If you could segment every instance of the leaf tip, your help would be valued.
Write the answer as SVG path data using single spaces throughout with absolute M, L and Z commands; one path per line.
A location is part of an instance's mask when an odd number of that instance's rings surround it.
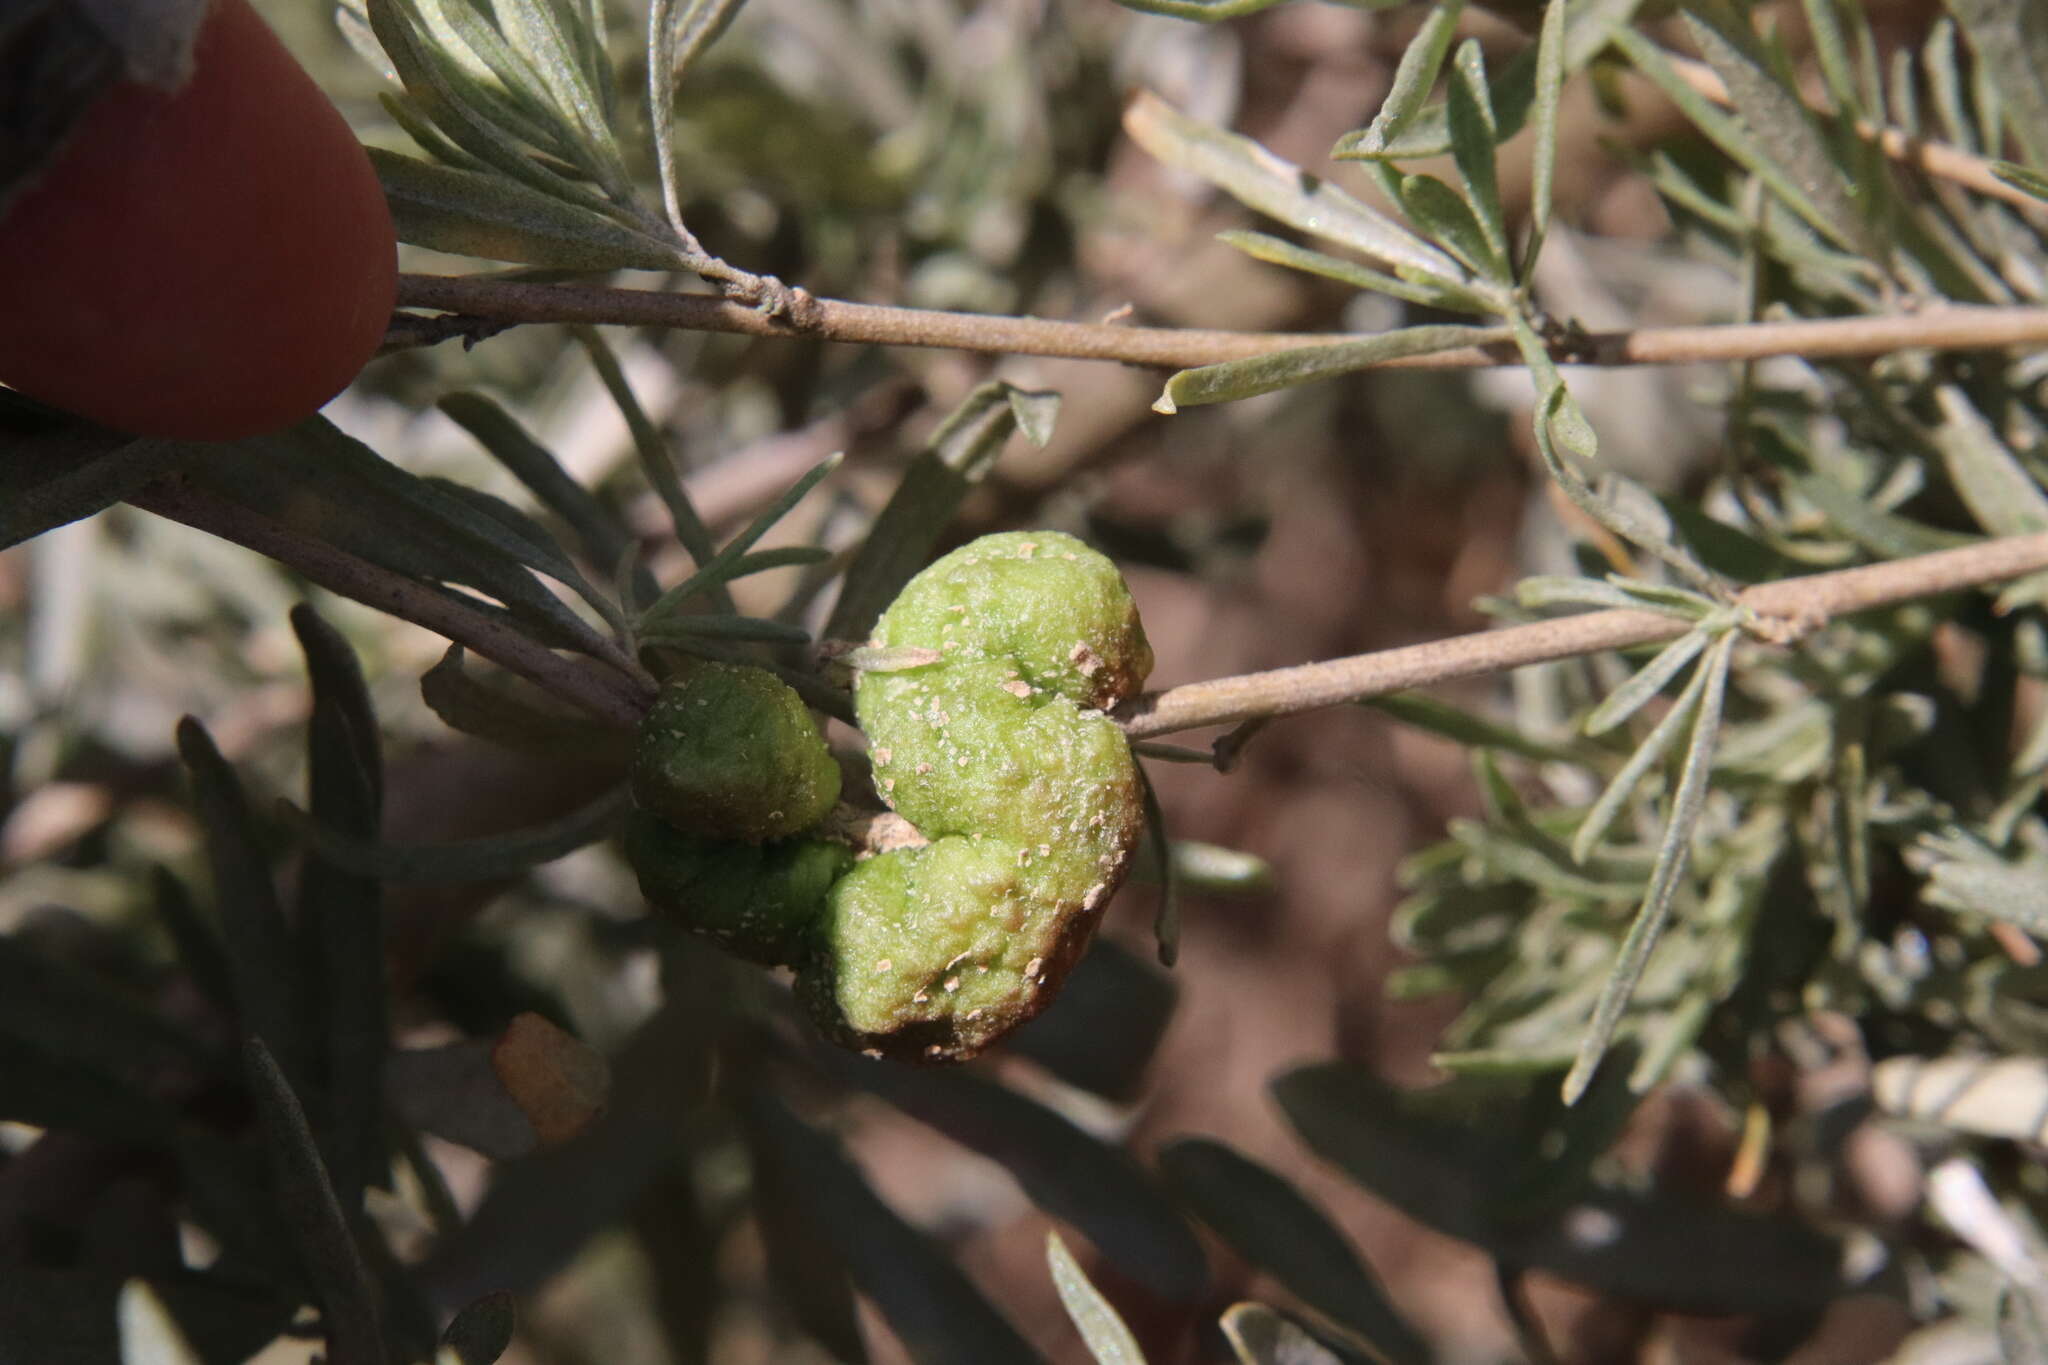
M 1560 1093 L 1563 1104 L 1568 1107 L 1574 1106 L 1583 1096 L 1590 1084 L 1599 1062 L 1598 1057 L 1588 1058 L 1582 1054 L 1573 1064 L 1562 1084 Z

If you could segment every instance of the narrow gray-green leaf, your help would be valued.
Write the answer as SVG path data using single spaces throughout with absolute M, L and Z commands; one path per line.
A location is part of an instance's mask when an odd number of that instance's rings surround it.
M 1705 631 L 1696 630 L 1670 643 L 1651 660 L 1612 692 L 1587 716 L 1583 728 L 1588 735 L 1602 734 L 1625 721 L 1653 698 L 1707 646 L 1708 636 Z
M 295 917 L 306 959 L 316 1026 L 312 1040 L 322 1056 L 325 1081 L 316 1110 L 321 1118 L 321 1150 L 343 1206 L 358 1207 L 366 1185 L 388 1181 L 388 1166 L 381 1158 L 385 1129 L 380 1074 L 388 1043 L 383 921 L 380 884 L 318 857 L 310 857 L 300 871 Z M 345 637 L 304 603 L 291 611 L 291 622 L 306 660 L 314 698 L 307 736 L 308 804 L 315 820 L 359 838 L 375 839 L 381 827 L 383 774 L 377 722 L 360 664 Z
M 1553 207 L 1555 170 L 1562 85 L 1568 61 L 1566 16 L 1568 5 L 1560 2 L 1546 8 L 1538 46 L 1535 92 L 1532 111 L 1536 139 L 1531 154 L 1530 238 L 1520 267 L 1520 278 L 1526 283 L 1531 277 L 1545 238 Z
M 677 537 L 699 567 L 708 565 L 715 556 L 712 539 L 678 474 L 676 464 L 661 433 L 655 428 L 637 399 L 614 352 L 594 326 L 573 327 L 572 333 L 588 354 L 597 373 L 628 426 L 642 470 L 668 510 Z M 735 610 L 730 596 L 721 585 L 712 598 L 722 612 Z
M 1477 821 L 1453 819 L 1449 831 L 1469 856 L 1492 877 L 1529 883 L 1541 890 L 1579 899 L 1612 904 L 1641 901 L 1642 877 L 1634 872 L 1596 866 L 1585 872 L 1573 870 L 1568 848 L 1536 846 L 1522 838 L 1507 835 Z
M 1489 314 L 1495 311 L 1493 304 L 1469 290 L 1435 282 L 1413 283 L 1349 260 L 1300 246 L 1269 234 L 1243 229 L 1232 229 L 1219 233 L 1217 239 L 1259 260 L 1296 269 L 1365 290 L 1386 294 L 1412 303 L 1470 313 Z
M 2011 129 L 2034 166 L 2048 166 L 2048 18 L 2037 0 L 1945 0 L 1946 7 L 1962 26 L 1981 68 L 1995 85 Z
M 1447 107 L 1454 159 L 1468 199 L 1493 258 L 1505 263 L 1510 257 L 1505 212 L 1501 202 L 1495 159 L 1499 134 L 1488 85 L 1484 56 L 1477 39 L 1467 39 L 1458 49 L 1452 62 Z
M 558 130 L 526 116 L 515 98 L 471 74 L 424 29 L 425 25 L 415 0 L 366 0 L 373 29 L 398 70 L 408 92 L 452 141 L 505 176 L 542 195 L 606 215 L 615 207 L 586 184 L 563 177 L 534 157 L 515 138 L 520 138 L 573 162 L 578 149 Z
M 630 269 L 672 270 L 678 262 L 674 248 L 581 207 L 563 202 L 503 178 L 435 165 L 378 148 L 367 149 L 385 190 L 401 240 L 442 251 L 488 259 L 583 271 Z
M 1568 1105 L 1583 1095 L 1612 1040 L 1628 1003 L 1669 917 L 1707 792 L 1713 754 L 1724 702 L 1727 673 L 1737 635 L 1733 631 L 1717 640 L 1699 667 L 1705 683 L 1696 711 L 1688 753 L 1671 806 L 1646 897 L 1618 951 L 1561 1092 Z
M 1438 101 L 1416 112 L 1399 136 L 1374 152 L 1359 151 L 1359 132 L 1340 139 L 1331 152 L 1337 159 L 1375 162 L 1388 169 L 1398 163 L 1426 160 L 1447 155 L 1451 149 L 1447 101 Z M 1536 53 L 1532 46 L 1512 58 L 1492 85 L 1492 100 L 1500 136 L 1503 141 L 1517 134 L 1526 124 L 1535 93 Z
M 574 591 L 614 630 L 623 628 L 624 617 L 619 605 L 589 582 L 551 535 L 523 510 L 490 493 L 455 480 L 430 477 L 422 480 L 426 487 L 445 497 L 451 517 L 458 505 L 467 513 L 459 522 L 497 550 Z
M 1421 109 L 1435 83 L 1456 34 L 1465 0 L 1448 0 L 1433 7 L 1403 53 L 1388 92 L 1370 126 L 1341 138 L 1331 154 L 1341 159 L 1374 157 L 1383 152 L 1405 129 Z
M 1565 69 L 1569 72 L 1578 72 L 1609 46 L 1616 32 L 1632 23 L 1644 0 L 1571 0 L 1563 44 Z
M 1653 603 L 1634 596 L 1617 584 L 1606 580 L 1540 575 L 1521 580 L 1516 584 L 1515 601 L 1521 606 L 1534 610 L 1546 610 L 1561 607 L 1652 611 L 1689 621 L 1698 619 L 1700 611 L 1690 606 Z
M 286 1076 L 260 1036 L 250 1036 L 244 1050 L 248 1085 L 266 1136 L 281 1208 L 292 1229 L 321 1307 L 321 1324 L 332 1365 L 381 1365 L 385 1358 L 378 1321 L 377 1298 L 344 1212 L 332 1188 L 304 1112 Z
M 279 815 L 326 859 L 369 875 L 392 882 L 443 883 L 486 881 L 516 877 L 607 836 L 630 807 L 630 797 L 622 787 L 554 820 L 512 833 L 436 845 L 396 845 L 360 839 L 322 825 L 286 801 L 279 803 Z
M 549 0 L 563 15 L 562 22 L 575 44 L 577 58 L 583 68 L 586 80 L 598 93 L 607 119 L 616 126 L 618 119 L 618 95 L 616 75 L 607 48 L 608 9 L 605 0 Z
M 1098 1365 L 1145 1365 L 1145 1359 L 1127 1325 L 1091 1282 L 1055 1230 L 1047 1230 L 1047 1259 L 1054 1286 L 1066 1311 Z
M 1248 16 L 1269 8 L 1284 0 L 1116 0 L 1124 7 L 1138 12 L 1206 23 L 1215 23 Z M 1384 7 L 1400 0 L 1363 0 L 1364 6 L 1370 8 Z
M 685 232 L 681 211 L 681 176 L 675 160 L 674 129 L 677 84 L 684 70 L 728 25 L 744 0 L 654 0 L 649 7 L 647 47 L 649 111 L 658 174 L 669 221 L 680 232 Z
M 876 518 L 848 568 L 825 631 L 827 640 L 865 640 L 879 617 L 913 575 L 928 562 L 943 533 L 971 489 L 986 476 L 1019 423 L 1019 403 L 1029 399 L 1058 398 L 1051 394 L 1028 394 L 1001 380 L 978 386 L 945 419 L 907 469 L 890 498 Z
M 1171 968 L 1177 963 L 1181 933 L 1181 920 L 1176 872 L 1170 852 L 1171 846 L 1163 809 L 1148 775 L 1141 764 L 1139 769 L 1145 820 L 1144 847 L 1151 861 L 1150 871 L 1159 886 L 1159 897 L 1153 926 L 1160 965 Z
M 1532 417 L 1532 431 L 1545 468 L 1574 505 L 1619 537 L 1651 553 L 1707 591 L 1719 592 L 1723 585 L 1697 558 L 1671 537 L 1669 515 L 1646 489 L 1618 475 L 1609 475 L 1606 488 L 1597 494 L 1573 462 L 1591 463 L 1597 455 L 1597 436 L 1574 397 L 1563 383 L 1554 360 L 1525 317 L 1517 311 L 1506 318 L 1540 396 Z
M 1978 154 L 1984 150 L 1974 121 L 1968 114 L 1960 80 L 1962 70 L 1956 23 L 1944 15 L 1932 24 L 1921 53 L 1921 66 L 1925 72 L 1932 102 L 1941 122 L 1940 137 L 1966 152 Z
M 579 147 L 589 154 L 581 160 L 591 175 L 615 198 L 630 197 L 632 181 L 625 157 L 607 115 L 606 102 L 592 82 L 581 55 L 587 44 L 568 28 L 578 20 L 574 13 L 544 0 L 521 0 L 517 3 L 496 5 L 496 12 L 507 36 L 537 74 L 556 110 L 566 116 L 579 134 Z
M 520 561 L 520 550 L 501 522 L 396 465 L 318 416 L 272 436 L 210 447 L 211 457 L 193 470 L 193 477 L 218 495 L 282 521 L 293 529 L 417 580 L 464 584 L 503 604 L 527 632 L 619 667 L 629 666 L 618 646 L 572 610 Z
M 2015 864 L 1998 861 L 1988 856 L 1981 859 L 1952 858 L 1936 863 L 1930 872 L 1923 898 L 1930 904 L 2013 924 L 2028 932 L 2048 937 L 2048 867 L 2039 863 Z
M 1716 614 L 1729 619 L 1727 609 L 1705 594 L 1694 590 L 1657 582 L 1611 574 L 1608 580 L 1639 607 L 1650 610 L 1665 611 L 1711 624 Z M 1660 503 L 1650 515 L 1662 516 L 1663 510 Z M 1669 530 L 1669 521 L 1660 524 L 1660 530 Z
M 297 1074 L 305 1074 L 302 960 L 279 901 L 264 848 L 239 779 L 198 720 L 188 717 L 179 722 L 176 745 L 191 782 L 195 813 L 205 834 L 207 856 L 234 983 L 242 1034 L 269 1037 L 273 1050 Z
M 430 12 L 417 0 L 364 0 L 365 16 L 384 47 L 414 116 L 402 122 L 410 133 L 418 119 L 440 128 L 435 139 L 447 144 L 451 124 L 472 123 L 483 127 L 456 128 L 451 135 L 462 144 L 461 157 L 479 167 L 491 167 L 496 157 L 525 155 L 515 144 L 522 142 L 568 167 L 577 159 L 573 133 L 544 99 L 531 97 L 525 89 L 502 84 L 446 16 L 444 0 L 434 0 Z M 488 155 L 479 155 L 481 137 L 503 145 Z M 575 187 L 594 204 L 602 201 L 585 187 Z M 488 0 L 464 0 L 473 10 Z
M 1571 845 L 1573 861 L 1583 864 L 1620 813 L 1639 782 L 1662 759 L 1696 713 L 1706 682 L 1705 668 L 1696 672 L 1669 711 L 1656 724 L 1606 787 L 1582 821 Z
M 463 390 L 443 397 L 436 406 L 474 437 L 548 508 L 574 531 L 588 561 L 607 570 L 617 565 L 634 542 L 623 521 L 567 472 L 551 452 L 537 442 L 510 414 L 488 397 Z M 651 598 L 658 589 L 643 567 L 633 575 L 637 590 Z
M 1870 225 L 1871 205 L 1862 201 L 1836 161 L 1809 108 L 1766 59 L 1745 14 L 1723 0 L 1697 0 L 1687 11 L 1687 26 L 1705 59 L 1725 84 L 1740 120 L 1763 150 L 1767 163 L 1802 190 L 1802 217 L 1812 212 L 1814 225 L 1841 245 L 1879 260 L 1884 244 Z
M 1331 154 L 1339 159 L 1393 162 L 1420 160 L 1441 156 L 1451 151 L 1447 102 L 1421 105 L 1434 79 L 1434 65 L 1429 80 L 1420 82 L 1415 104 L 1399 122 L 1399 132 L 1382 142 L 1368 143 L 1369 129 L 1354 131 L 1339 140 Z M 1565 74 L 1580 71 L 1629 25 L 1644 0 L 1574 0 L 1557 14 L 1563 20 L 1562 65 Z M 1490 85 L 1500 142 L 1516 135 L 1535 113 L 1541 80 L 1541 43 L 1515 55 Z M 1447 29 L 1442 36 L 1446 49 L 1453 31 Z M 1546 24 L 1552 11 L 1546 6 Z
M 1651 80 L 1707 138 L 1740 165 L 1759 177 L 1792 211 L 1826 237 L 1849 252 L 1861 252 L 1861 220 L 1851 212 L 1848 218 L 1856 235 L 1846 235 L 1837 215 L 1823 209 L 1774 154 L 1760 146 L 1748 129 L 1695 91 L 1679 74 L 1664 51 L 1633 27 L 1615 30 L 1612 41 L 1644 76 Z
M 1969 103 L 1972 117 L 1983 145 L 2002 152 L 2008 139 L 2007 118 L 2000 80 L 1987 63 L 1980 59 L 1971 61 L 1967 74 Z
M 1822 474 L 1789 474 L 1788 483 L 1807 501 L 1812 503 L 1834 526 L 1864 548 L 1892 559 L 1952 548 L 1971 542 L 1975 537 L 1925 524 L 1872 507 L 1865 499 Z
M 1313 345 L 1178 372 L 1169 379 L 1153 410 L 1170 415 L 1182 407 L 1234 400 L 1359 371 L 1395 359 L 1506 341 L 1509 334 L 1503 329 L 1447 324 L 1434 324 L 1394 330 L 1364 339 Z
M 1158 1153 L 1159 1168 L 1174 1190 L 1226 1244 L 1326 1318 L 1357 1334 L 1381 1359 L 1394 1365 L 1421 1365 L 1432 1357 L 1426 1341 L 1397 1312 L 1378 1277 L 1367 1267 L 1343 1233 L 1288 1180 L 1223 1144 L 1202 1137 L 1172 1141 Z
M 1466 199 L 1445 183 L 1428 174 L 1410 174 L 1398 179 L 1399 201 L 1410 220 L 1484 279 L 1500 284 L 1507 282 L 1506 257 L 1495 250 L 1491 237 Z
M 0 462 L 0 550 L 15 545 L 44 532 L 97 513 L 175 467 L 192 449 L 186 443 L 136 439 L 73 419 L 51 416 L 47 429 L 31 433 L 7 432 L 6 459 Z
M 418 101 L 402 91 L 378 93 L 379 103 L 399 126 L 434 163 L 498 179 L 488 162 L 474 156 L 447 139 L 420 107 Z
M 434 5 L 435 14 L 534 120 L 548 124 L 555 150 L 566 153 L 575 150 L 581 142 L 578 128 L 567 118 L 527 53 L 515 48 L 474 0 L 438 0 Z M 512 5 L 506 9 L 518 9 L 526 6 Z M 424 41 L 435 41 L 430 33 Z
M 613 762 L 622 770 L 631 755 L 633 738 L 630 731 L 597 723 L 578 713 L 572 713 L 525 696 L 505 685 L 491 685 L 465 671 L 463 647 L 452 644 L 439 662 L 421 677 L 422 700 L 452 729 L 522 752 L 600 764 Z
M 844 454 L 840 452 L 827 457 L 798 480 L 715 555 L 703 561 L 697 574 L 668 590 L 642 613 L 643 624 L 651 623 L 671 612 L 705 583 L 722 582 L 733 565 L 813 488 L 843 462 Z
M 1860 118 L 1867 113 L 1854 71 L 1836 0 L 1803 0 L 1803 8 L 1823 78 L 1838 115 Z
M 334 21 L 343 38 L 359 58 L 386 82 L 395 83 L 399 81 L 398 73 L 383 50 L 369 24 L 362 0 L 341 0 L 334 8 Z
M 1962 389 L 1946 383 L 1935 391 L 1943 419 L 1931 434 L 1951 481 L 1978 524 L 1994 535 L 2019 535 L 2048 529 L 2048 496 L 2013 456 L 1991 425 L 1981 416 Z
M 651 644 L 688 641 L 693 639 L 754 641 L 785 644 L 807 644 L 811 637 L 800 627 L 780 621 L 743 616 L 695 615 L 671 612 L 641 626 L 641 640 Z
M 658 36 L 650 29 L 650 53 L 664 58 L 669 72 L 669 88 L 672 94 L 676 81 L 729 26 L 744 0 L 680 0 L 657 0 L 656 8 L 666 12 L 666 21 Z M 659 111 L 672 113 L 672 104 L 656 105 Z
M 1149 92 L 1141 92 L 1126 108 L 1123 125 L 1133 140 L 1160 161 L 1201 176 L 1249 207 L 1303 230 L 1403 269 L 1455 283 L 1465 283 L 1469 276 L 1455 261 L 1335 185 L 1273 155 L 1256 141 L 1192 120 Z
M 811 545 L 789 545 L 732 556 L 715 556 L 707 567 L 678 585 L 677 600 L 683 600 L 748 576 L 777 569 L 822 564 L 834 557 L 827 547 Z

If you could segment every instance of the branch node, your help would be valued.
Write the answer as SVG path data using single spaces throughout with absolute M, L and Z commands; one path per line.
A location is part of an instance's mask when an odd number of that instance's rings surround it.
M 1827 625 L 1830 618 L 1825 610 L 1813 603 L 1801 603 L 1785 609 L 1767 611 L 1744 605 L 1741 611 L 1740 623 L 1745 633 L 1767 644 L 1783 647 L 1796 645 Z
M 818 299 L 803 287 L 789 285 L 772 275 L 760 276 L 760 286 L 755 306 L 765 317 L 779 320 L 798 332 L 812 332 L 821 329 L 824 323 L 824 310 Z

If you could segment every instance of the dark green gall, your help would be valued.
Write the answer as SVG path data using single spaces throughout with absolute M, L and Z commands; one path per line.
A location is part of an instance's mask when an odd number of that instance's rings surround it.
M 764 965 L 791 965 L 807 959 L 831 886 L 853 866 L 853 856 L 845 846 L 821 839 L 799 838 L 756 844 L 708 841 L 682 834 L 645 812 L 633 813 L 625 835 L 626 855 L 648 901 L 669 914 L 687 930 L 714 940 L 733 954 Z
M 880 854 L 858 865 L 832 889 L 813 960 L 799 967 L 798 988 L 815 1020 L 840 1041 L 872 1052 L 931 1061 L 969 1057 L 1044 1009 L 1081 953 L 1123 876 L 1144 823 L 1140 780 L 1126 740 L 1103 711 L 1140 687 L 1153 659 L 1128 590 L 1112 563 L 1071 536 L 1036 531 L 983 537 L 934 563 L 910 582 L 876 625 L 878 646 L 938 652 L 934 664 L 862 674 L 855 697 L 880 796 L 933 842 L 924 847 Z
M 632 788 L 637 805 L 685 834 L 751 843 L 786 838 L 816 824 L 831 810 L 840 795 L 841 773 L 801 698 L 772 674 L 758 667 L 704 662 L 664 686 L 640 729 L 632 770 Z

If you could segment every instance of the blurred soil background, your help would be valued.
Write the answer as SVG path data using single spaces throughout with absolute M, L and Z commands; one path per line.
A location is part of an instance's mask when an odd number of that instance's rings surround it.
M 755 0 L 682 96 L 707 244 L 732 259 L 837 297 L 1148 324 L 1300 331 L 1392 325 L 1397 306 L 1254 262 L 1212 239 L 1246 215 L 1124 141 L 1115 124 L 1123 92 L 1141 85 L 1365 193 L 1364 178 L 1325 159 L 1338 136 L 1369 121 L 1419 15 L 1299 3 L 1216 29 L 1129 14 L 1102 0 Z M 1048 449 L 1014 441 L 956 534 L 1043 524 L 1081 531 L 1125 564 L 1159 657 L 1153 687 L 1393 646 L 1482 627 L 1475 599 L 1566 554 L 1560 523 L 1527 451 L 1522 373 L 1386 373 L 1165 418 L 1148 410 L 1161 376 L 1104 365 L 623 332 L 613 335 L 643 401 L 673 438 L 707 518 L 726 533 L 816 458 L 845 447 L 850 462 L 779 535 L 849 545 L 923 435 L 983 378 L 1058 390 L 1065 405 Z M 1520 1359 L 1489 1261 L 1394 1214 L 1315 1162 L 1280 1122 L 1265 1082 L 1290 1064 L 1344 1057 L 1417 1085 L 1449 1006 L 1387 1001 L 1398 862 L 1477 804 L 1463 754 L 1358 707 L 1273 723 L 1249 742 L 1235 771 L 1151 763 L 1172 834 L 1256 853 L 1272 866 L 1273 890 L 1252 896 L 1188 896 L 1173 1016 L 1141 1090 L 1122 1106 L 1092 1098 L 1007 1055 L 981 1065 L 1140 1154 L 1173 1135 L 1215 1136 L 1285 1174 L 1344 1225 L 1402 1308 L 1452 1362 Z M 284 614 L 300 593 L 273 565 L 124 509 L 0 556 L 0 718 L 11 738 L 11 785 L 0 792 L 0 928 L 144 970 L 164 949 L 144 927 L 147 862 L 191 862 L 194 837 L 169 743 L 179 713 L 199 714 L 263 799 L 297 790 L 306 692 Z M 589 1041 L 616 1047 L 655 1003 L 651 968 L 632 935 L 642 904 L 612 852 L 579 853 L 519 886 L 405 891 L 389 908 L 402 1042 L 495 1027 L 514 987 L 551 996 Z M 519 412 L 578 474 L 631 503 L 664 582 L 683 566 L 585 359 L 552 328 L 383 359 L 331 415 L 394 460 L 506 492 L 504 476 L 430 404 L 448 388 L 478 387 Z M 1676 126 L 1652 96 L 1630 88 L 1624 119 L 1572 102 L 1559 163 L 1560 228 L 1546 259 L 1548 306 L 1592 328 L 1711 320 L 1732 306 L 1733 281 L 1676 253 L 1661 209 L 1615 148 L 1650 145 Z M 1043 1271 L 1044 1218 L 1003 1171 L 874 1101 L 847 1110 L 842 1133 L 883 1197 L 954 1250 L 966 1271 L 1053 1360 L 1087 1359 Z M 415 684 L 440 642 L 348 604 L 323 601 L 370 662 L 391 770 L 388 830 L 412 843 L 530 825 L 585 798 L 603 772 L 543 768 L 459 741 L 423 709 Z M 662 1259 L 615 1224 L 585 1243 L 500 1251 L 464 1274 L 515 1278 L 533 1297 L 514 1361 L 637 1365 L 679 1358 L 660 1327 L 679 1310 Z M 1714 438 L 1687 393 L 1712 375 L 1643 371 L 1574 377 L 1608 455 L 1661 488 L 1682 488 Z M 1538 1280 L 1533 1305 L 1562 1360 L 1746 1359 L 1738 1326 L 1656 1320 Z M 1157 1362 L 1220 1358 L 1215 1315 L 1235 1299 L 1272 1292 L 1212 1242 L 1213 1294 L 1202 1304 L 1169 1304 L 1082 1252 Z M 271 0 L 262 6 L 372 140 L 397 141 L 371 99 L 376 79 L 334 35 L 322 4 Z M 1678 1096 L 1647 1106 L 1632 1151 L 1716 1188 L 1731 1137 L 1719 1115 Z M 725 1365 L 792 1357 L 759 1300 L 728 1295 L 709 1329 L 707 1357 Z M 1846 1311 L 1788 1359 L 1875 1359 L 1902 1323 Z M 729 1285 L 759 1282 L 761 1247 L 743 1222 L 693 1250 Z M 1154 890 L 1134 884 L 1111 907 L 1106 938 L 1149 963 Z M 458 1195 L 475 1199 L 486 1176 L 480 1158 L 437 1145 Z M 0 1168 L 0 1240 L 33 1174 L 18 1160 Z M 1528 40 L 1510 23 L 1474 14 L 1466 26 L 1504 57 Z M 748 582 L 758 610 L 795 587 L 795 574 Z M 455 271 L 474 265 L 415 251 L 409 269 Z M 1459 699 L 1485 707 L 1511 683 L 1467 687 Z M 1899 4 L 1879 17 L 1910 29 L 1926 6 Z M 891 1359 L 887 1329 L 868 1314 L 878 1359 Z

